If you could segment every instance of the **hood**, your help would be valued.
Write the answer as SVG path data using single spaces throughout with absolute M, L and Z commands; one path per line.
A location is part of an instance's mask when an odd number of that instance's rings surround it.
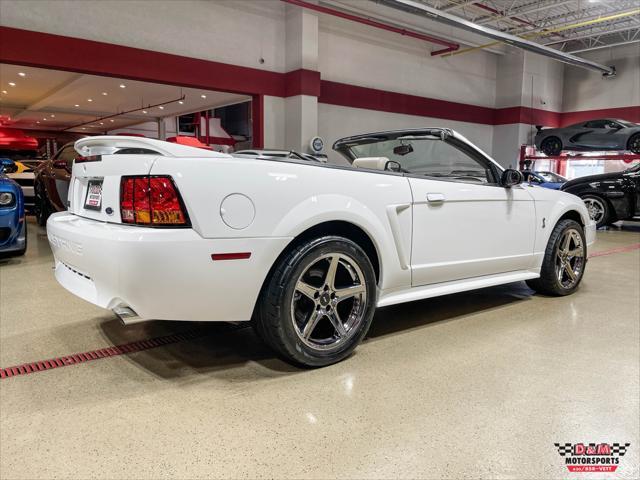
M 590 175 L 577 178 L 564 183 L 562 189 L 564 190 L 568 187 L 573 186 L 579 184 L 595 182 L 596 181 L 611 180 L 619 178 L 623 172 L 612 172 L 608 173 L 594 175 Z

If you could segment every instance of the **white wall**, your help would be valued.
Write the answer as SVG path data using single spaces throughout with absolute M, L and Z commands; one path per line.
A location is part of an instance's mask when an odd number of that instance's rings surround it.
M 140 134 L 150 138 L 158 138 L 158 123 L 155 121 L 150 121 L 130 126 L 108 131 L 109 135 L 114 135 L 124 133 L 131 133 Z M 177 135 L 176 128 L 176 121 L 175 117 L 168 117 L 163 119 L 166 131 L 166 137 L 172 137 Z
M 579 55 L 607 65 L 615 65 L 617 69 L 617 76 L 613 78 L 602 78 L 601 74 L 572 67 L 567 65 L 564 84 L 563 106 L 562 110 L 566 112 L 633 106 L 640 106 L 640 43 L 602 49 L 590 52 L 586 52 Z
M 319 36 L 319 66 L 323 79 L 372 88 L 476 105 L 494 107 L 495 101 L 496 57 L 493 53 L 482 52 L 445 58 L 430 56 L 432 45 L 423 41 L 332 17 L 321 16 Z
M 172 0 L 129 0 L 125 1 L 113 0 L 76 1 L 72 0 L 0 0 L 0 25 L 98 41 L 273 71 L 284 71 L 285 65 L 284 39 L 285 35 L 284 3 L 277 0 L 244 1 L 226 0 L 207 1 L 187 0 L 176 1 Z
M 426 117 L 422 117 L 381 112 L 324 104 L 318 104 L 318 118 L 319 134 L 325 140 L 326 152 L 329 157 L 329 161 L 342 164 L 347 163 L 342 157 L 331 150 L 331 146 L 338 138 L 363 133 L 406 128 L 427 127 L 448 127 L 458 131 L 490 155 L 492 148 L 492 126 L 451 121 Z
M 264 135 L 264 146 L 267 148 L 285 148 L 285 99 L 280 97 L 264 96 L 264 117 L 263 121 Z

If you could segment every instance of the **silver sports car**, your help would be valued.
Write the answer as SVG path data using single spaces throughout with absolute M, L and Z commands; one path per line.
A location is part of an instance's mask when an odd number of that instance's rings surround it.
M 538 132 L 535 138 L 535 144 L 538 150 L 549 156 L 557 156 L 563 151 L 630 151 L 636 154 L 640 154 L 640 125 L 628 121 L 613 119 L 596 119 L 561 128 L 547 129 L 538 128 Z

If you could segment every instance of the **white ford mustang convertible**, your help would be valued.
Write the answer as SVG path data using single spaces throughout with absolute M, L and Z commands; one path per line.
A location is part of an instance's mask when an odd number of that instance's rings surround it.
M 48 237 L 55 256 L 55 275 L 60 284 L 79 297 L 114 312 L 126 323 L 155 319 L 195 321 L 252 321 L 262 339 L 288 360 L 305 366 L 323 366 L 339 361 L 351 353 L 366 334 L 377 307 L 523 280 L 532 288 L 548 295 L 567 295 L 576 290 L 584 274 L 588 247 L 595 239 L 595 228 L 581 199 L 570 194 L 525 184 L 519 171 L 505 170 L 462 136 L 448 129 L 429 128 L 375 133 L 343 138 L 333 148 L 349 160 L 350 167 L 287 159 L 240 158 L 151 139 L 116 136 L 91 137 L 78 140 L 68 200 L 68 211 L 52 215 L 47 224 Z

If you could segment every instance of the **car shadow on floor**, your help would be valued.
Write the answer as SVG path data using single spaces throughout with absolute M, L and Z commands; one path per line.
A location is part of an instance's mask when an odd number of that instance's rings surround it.
M 157 321 L 125 326 L 114 317 L 100 322 L 99 327 L 106 340 L 115 345 L 182 332 L 196 332 L 196 338 L 127 355 L 128 361 L 152 375 L 164 379 L 194 379 L 198 376 L 215 373 L 232 381 L 254 381 L 263 378 L 300 373 L 306 371 L 282 360 L 260 340 L 248 323 L 237 324 Z M 382 308 L 377 311 L 364 345 L 358 348 L 366 348 L 366 343 L 381 340 L 385 337 L 418 328 L 428 328 L 432 325 L 452 321 L 470 315 L 503 308 L 515 302 L 521 302 L 530 298 L 534 292 L 521 282 Z M 239 368 L 250 363 L 255 367 L 248 369 Z

